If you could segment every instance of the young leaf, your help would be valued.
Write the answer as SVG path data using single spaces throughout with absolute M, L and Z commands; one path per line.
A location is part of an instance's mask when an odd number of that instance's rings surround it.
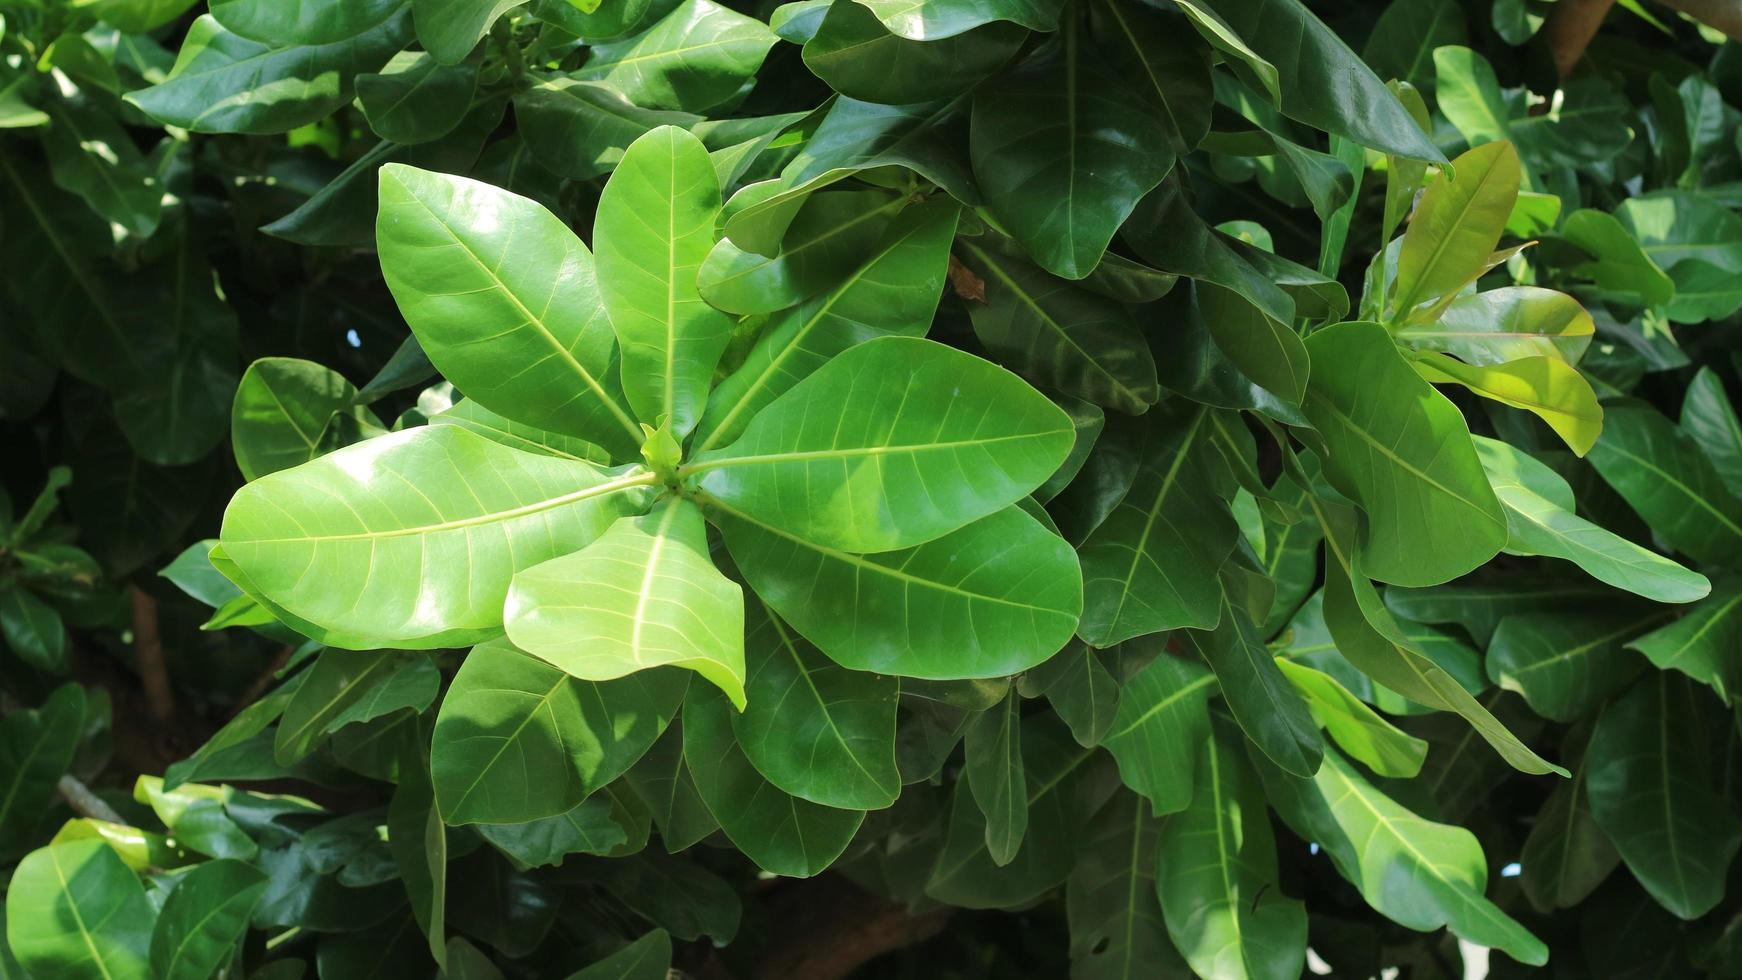
M 231 500 L 220 537 L 222 549 L 251 589 L 293 614 L 334 632 L 326 642 L 358 649 L 387 646 L 417 649 L 448 646 L 486 639 L 500 632 L 509 580 L 515 572 L 584 546 L 639 503 L 653 476 L 632 471 L 613 478 L 585 463 L 517 452 L 450 425 L 409 430 L 373 439 L 248 484 Z M 389 569 L 419 569 L 418 574 L 384 573 Z
M 1276 851 L 1262 790 L 1235 737 L 1217 731 L 1203 740 L 1196 768 L 1195 797 L 1198 803 L 1166 821 L 1160 839 L 1157 890 L 1172 941 L 1199 976 L 1253 977 L 1298 977 L 1304 968 L 1307 938 L 1305 906 L 1280 892 Z
M 1522 174 L 1516 150 L 1508 142 L 1494 142 L 1470 149 L 1451 163 L 1456 172 L 1443 171 L 1430 182 L 1406 230 L 1398 260 L 1391 310 L 1404 321 L 1419 305 L 1458 290 L 1478 275 L 1499 241 L 1516 198 Z
M 745 710 L 732 717 L 732 729 L 744 753 L 759 772 L 782 791 L 815 803 L 847 809 L 878 810 L 893 804 L 901 788 L 895 754 L 896 712 L 900 683 L 893 677 L 846 669 L 830 661 L 773 614 L 761 601 L 752 601 L 746 610 L 748 630 L 745 640 L 748 672 Z
M 1535 286 L 1510 286 L 1459 297 L 1446 306 L 1436 321 L 1405 324 L 1393 336 L 1409 347 L 1446 352 L 1471 365 L 1494 365 L 1534 356 L 1555 357 L 1576 365 L 1590 344 L 1595 328 L 1591 315 L 1572 296 Z
M 1667 672 L 1652 672 L 1604 709 L 1593 733 L 1586 757 L 1589 800 L 1593 816 L 1639 882 L 1659 904 L 1682 919 L 1695 919 L 1713 908 L 1724 896 L 1729 865 L 1742 845 L 1742 824 L 1713 786 L 1699 720 L 1704 709 L 1691 682 Z
M 731 706 L 716 691 L 696 686 L 685 700 L 683 721 L 684 757 L 699 795 L 732 842 L 761 869 L 779 875 L 808 878 L 828 868 L 849 844 L 865 818 L 864 811 L 831 808 L 786 795 L 765 781 L 739 748 L 731 729 Z
M 1208 698 L 1215 693 L 1216 676 L 1196 662 L 1163 653 L 1125 683 L 1113 722 L 1102 742 L 1116 761 L 1124 783 L 1149 800 L 1156 816 L 1183 811 L 1192 801 L 1195 764 L 1199 745 L 1209 734 Z
M 429 360 L 470 399 L 507 418 L 550 431 L 589 439 L 627 458 L 641 442 L 640 432 L 622 402 L 614 334 L 603 309 L 593 258 L 567 226 L 537 203 L 480 182 L 392 164 L 381 168 L 377 239 L 384 278 Z
M 1414 361 L 1418 373 L 1431 382 L 1456 382 L 1480 395 L 1539 416 L 1581 457 L 1596 441 L 1602 430 L 1603 411 L 1589 382 L 1567 362 L 1555 356 L 1532 356 L 1494 365 L 1473 365 L 1435 352 L 1423 352 Z
M 1329 454 L 1324 463 L 1326 475 L 1335 486 L 1360 504 L 1367 517 L 1360 549 L 1361 566 L 1376 579 L 1399 585 L 1425 586 L 1448 581 L 1484 563 L 1506 544 L 1506 519 L 1470 442 L 1469 431 L 1459 410 L 1409 369 L 1386 330 L 1372 323 L 1344 323 L 1318 331 L 1306 340 L 1314 365 L 1303 409 L 1325 440 Z
M 768 405 L 731 446 L 700 454 L 680 472 L 701 476 L 699 485 L 711 498 L 806 541 L 848 551 L 882 552 L 919 545 L 1010 505 L 1042 483 L 1063 461 L 1076 437 L 1068 415 L 1003 368 L 940 344 L 917 338 L 883 337 L 848 349 Z
M 578 680 L 500 639 L 477 646 L 470 652 L 443 700 L 435 726 L 431 766 L 435 794 L 443 819 L 450 824 L 520 823 L 565 813 L 628 769 L 648 751 L 679 709 L 691 675 L 679 670 L 643 671 L 615 681 L 595 683 Z
M 1069 545 L 1016 506 L 1008 508 L 927 543 L 899 551 L 862 556 L 812 544 L 777 526 L 708 498 L 701 499 L 746 580 L 777 614 L 836 662 L 851 669 L 942 680 L 1011 676 L 1048 658 L 1068 641 L 1082 611 L 1081 576 Z

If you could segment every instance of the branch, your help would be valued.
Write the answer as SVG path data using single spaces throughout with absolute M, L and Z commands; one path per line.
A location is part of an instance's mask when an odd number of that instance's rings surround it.
M 150 715 L 158 724 L 166 724 L 172 721 L 176 713 L 175 701 L 164 656 L 159 630 L 156 600 L 136 586 L 130 586 L 130 591 L 133 640 L 136 662 Z
M 1566 79 L 1582 58 L 1587 47 L 1613 5 L 1614 0 L 1558 0 L 1544 22 L 1541 33 L 1550 51 L 1559 76 Z
M 1733 40 L 1742 42 L 1742 5 L 1733 0 L 1660 0 L 1663 4 L 1725 34 Z
M 775 900 L 776 920 L 784 923 L 782 932 L 795 941 L 771 949 L 758 965 L 755 974 L 758 980 L 783 980 L 801 977 L 807 980 L 843 980 L 867 962 L 885 954 L 926 941 L 943 931 L 952 910 L 939 909 L 911 916 L 905 907 L 867 892 L 840 877 L 833 875 L 784 890 Z
M 85 784 L 73 776 L 69 774 L 61 777 L 58 783 L 59 793 L 71 808 L 81 816 L 118 824 L 127 824 L 126 820 L 104 801 L 93 793 Z

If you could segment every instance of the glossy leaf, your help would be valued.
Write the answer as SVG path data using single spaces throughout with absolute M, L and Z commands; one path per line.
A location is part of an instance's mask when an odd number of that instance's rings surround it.
M 443 64 L 457 64 L 464 60 L 502 14 L 524 4 L 527 0 L 413 0 L 411 5 L 415 20 L 417 37 L 427 51 Z
M 349 3 L 331 2 L 327 0 L 289 4 L 274 3 L 269 0 L 216 0 L 210 7 L 212 17 L 229 30 L 243 37 L 278 47 L 329 44 L 351 38 L 388 19 L 404 5 L 402 0 L 361 0 Z
M 1435 321 L 1406 324 L 1394 333 L 1399 340 L 1414 348 L 1447 352 L 1470 365 L 1495 365 L 1533 356 L 1554 357 L 1575 365 L 1590 345 L 1595 328 L 1591 315 L 1575 300 L 1566 294 L 1532 286 L 1509 286 L 1460 297 L 1449 303 Z
M 688 127 L 700 121 L 700 117 L 687 113 L 646 109 L 634 105 L 612 87 L 600 82 L 581 81 L 561 76 L 535 77 L 535 83 L 515 95 L 515 114 L 529 149 L 538 161 L 558 175 L 582 180 L 607 173 L 621 161 L 625 148 L 645 133 L 664 125 Z
M 1058 0 L 928 0 L 922 4 L 909 0 L 854 0 L 873 12 L 888 29 L 897 35 L 914 40 L 947 38 L 989 23 L 1010 22 L 1038 31 L 1049 32 L 1057 29 L 1062 2 Z
M 1391 307 L 1399 319 L 1406 319 L 1419 305 L 1460 289 L 1480 272 L 1500 239 L 1517 195 L 1522 173 L 1516 151 L 1510 143 L 1498 142 L 1475 147 L 1454 159 L 1455 175 L 1443 170 L 1431 180 L 1407 228 L 1399 255 Z
M 616 361 L 615 338 L 603 308 L 593 260 L 586 248 L 562 222 L 536 203 L 480 182 L 390 164 L 381 170 L 381 211 L 376 230 L 384 277 L 430 361 L 469 398 L 509 419 L 596 442 L 626 457 L 640 444 L 641 436 L 622 399 Z
M 755 600 L 746 608 L 748 631 L 744 641 L 747 655 L 746 708 L 732 717 L 732 729 L 741 749 L 758 771 L 779 789 L 804 800 L 845 809 L 875 810 L 893 805 L 901 787 L 895 756 L 896 710 L 900 685 L 896 678 L 839 667 Z
M 702 112 L 730 99 L 757 71 L 776 38 L 764 23 L 707 0 L 685 0 L 647 30 L 626 40 L 594 45 L 587 61 L 572 77 L 583 80 L 604 82 L 641 107 Z
M 648 515 L 623 518 L 585 549 L 516 572 L 504 609 L 508 636 L 515 645 L 582 680 L 607 681 L 654 667 L 673 665 L 692 669 L 726 692 L 741 711 L 745 703 L 744 604 L 741 588 L 717 571 L 710 558 L 702 514 L 693 503 L 677 498 L 664 500 Z
M 360 75 L 356 81 L 357 100 L 372 130 L 383 139 L 402 145 L 422 143 L 445 136 L 458 125 L 463 117 L 454 111 L 458 106 L 470 104 L 477 85 L 478 69 L 472 64 L 443 65 L 428 53 L 401 52 L 393 57 L 379 73 Z
M 875 190 L 817 193 L 806 200 L 792 220 L 775 258 L 739 249 L 729 238 L 716 241 L 698 273 L 698 288 L 703 298 L 716 308 L 738 314 L 769 313 L 792 306 L 843 280 L 862 260 L 872 255 L 889 224 L 908 203 L 904 198 Z M 890 296 L 906 296 L 906 288 Z
M 519 823 L 565 813 L 632 766 L 651 746 L 679 709 L 690 676 L 685 671 L 653 670 L 600 684 L 578 680 L 500 639 L 472 649 L 444 698 L 436 723 L 431 762 L 435 794 L 443 819 L 450 823 Z
M 1423 353 L 1415 361 L 1417 372 L 1432 382 L 1457 382 L 1475 393 L 1509 406 L 1532 412 L 1550 426 L 1577 455 L 1584 455 L 1601 435 L 1603 411 L 1590 384 L 1573 366 L 1555 356 L 1533 356 L 1494 365 L 1473 365 L 1436 353 Z
M 1360 503 L 1368 518 L 1359 548 L 1362 567 L 1374 578 L 1400 585 L 1424 586 L 1446 581 L 1477 567 L 1506 545 L 1506 520 L 1478 460 L 1460 411 L 1407 368 L 1386 331 L 1374 324 L 1348 323 L 1318 331 L 1306 340 L 1315 365 L 1303 409 L 1324 438 L 1329 452 L 1324 469 L 1334 486 Z
M 372 417 L 366 409 L 356 408 L 358 390 L 338 373 L 313 362 L 290 358 L 261 358 L 250 365 L 238 386 L 231 414 L 231 437 L 237 463 L 245 479 L 250 480 L 309 461 L 355 440 Z

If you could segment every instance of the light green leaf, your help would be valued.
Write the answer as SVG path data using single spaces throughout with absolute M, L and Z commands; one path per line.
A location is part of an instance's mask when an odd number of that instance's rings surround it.
M 704 520 L 694 503 L 673 496 L 644 516 L 622 518 L 587 548 L 516 572 L 505 605 L 507 637 L 522 649 L 583 680 L 607 681 L 653 667 L 672 665 L 692 669 L 725 691 L 740 711 L 745 706 L 744 607 L 741 588 L 718 571 L 709 556 Z
M 1507 551 L 1514 554 L 1551 556 L 1574 562 L 1598 580 L 1659 602 L 1691 602 L 1706 596 L 1712 588 L 1705 577 L 1581 518 L 1570 507 L 1574 494 L 1565 481 L 1545 464 L 1504 443 L 1483 437 L 1473 437 L 1479 457 L 1508 519 Z
M 1122 304 L 1041 271 L 1026 261 L 996 250 L 993 242 L 963 238 L 958 241 L 966 267 L 981 278 L 985 295 L 967 303 L 976 336 L 994 356 L 1035 383 L 1125 413 L 1140 414 L 1160 398 L 1153 357 L 1145 337 Z
M 1300 977 L 1305 965 L 1307 934 L 1306 907 L 1280 892 L 1276 852 L 1263 792 L 1235 737 L 1217 731 L 1202 742 L 1196 769 L 1195 794 L 1198 804 L 1167 820 L 1160 837 L 1157 891 L 1171 938 L 1198 976 L 1248 980 Z
M 1606 408 L 1605 432 L 1588 457 L 1604 480 L 1616 490 L 1666 544 L 1700 561 L 1734 565 L 1742 554 L 1742 502 L 1726 488 L 1716 469 L 1691 436 L 1649 406 L 1633 402 L 1614 402 Z
M 665 125 L 640 137 L 631 145 L 601 194 L 595 226 L 600 296 L 622 349 L 624 387 L 631 405 L 643 423 L 668 426 L 680 440 L 693 428 L 706 401 L 714 370 L 732 334 L 732 319 L 703 302 L 696 288 L 697 271 L 713 245 L 714 225 L 722 204 L 717 179 L 701 142 L 681 129 Z
M 357 405 L 357 389 L 337 372 L 309 360 L 275 357 L 259 359 L 250 365 L 237 388 L 230 419 L 232 444 L 237 464 L 247 481 L 312 460 L 355 440 L 370 426 L 380 427 L 370 411 Z
M 1539 966 L 1547 961 L 1548 951 L 1541 941 L 1484 896 L 1488 866 L 1476 837 L 1464 828 L 1427 821 L 1384 795 L 1335 752 L 1328 752 L 1316 777 L 1308 781 L 1267 768 L 1262 771 L 1269 798 L 1294 830 L 1321 845 L 1342 876 L 1355 885 L 1372 908 L 1406 928 L 1429 932 L 1447 926 L 1455 935 L 1478 945 L 1500 949 L 1521 963 Z
M 1653 611 L 1642 616 L 1636 613 L 1527 613 L 1502 619 L 1487 649 L 1487 673 L 1500 687 L 1520 693 L 1536 713 L 1560 722 L 1574 722 L 1602 704 L 1637 675 L 1642 664 L 1622 647 L 1626 641 L 1664 619 L 1662 612 Z
M 1682 919 L 1694 919 L 1711 910 L 1724 896 L 1729 866 L 1742 842 L 1742 823 L 1714 787 L 1707 759 L 1707 744 L 1700 718 L 1705 709 L 1690 681 L 1666 672 L 1650 672 L 1625 694 L 1608 705 L 1598 720 L 1586 756 L 1588 794 L 1594 820 L 1614 844 L 1634 876 L 1659 904 Z
M 984 818 L 987 853 L 994 864 L 1001 867 L 1010 864 L 1021 846 L 1028 827 L 1028 794 L 1021 744 L 1021 696 L 1012 689 L 998 705 L 970 717 L 964 733 L 964 777 L 971 795 Z
M 1532 356 L 1554 357 L 1576 365 L 1591 342 L 1595 327 L 1590 314 L 1572 296 L 1535 286 L 1509 286 L 1457 298 L 1447 305 L 1437 320 L 1407 324 L 1395 331 L 1394 336 L 1408 347 L 1446 352 L 1471 365 L 1494 365 Z
M 1586 454 L 1602 432 L 1603 411 L 1590 384 L 1575 368 L 1557 356 L 1531 356 L 1500 364 L 1484 365 L 1469 364 L 1436 352 L 1421 352 L 1414 363 L 1419 374 L 1431 382 L 1456 382 L 1484 397 L 1536 414 L 1580 456 Z
M 1742 649 L 1742 583 L 1730 579 L 1721 581 L 1711 596 L 1697 603 L 1678 619 L 1628 643 L 1629 648 L 1643 654 L 1660 670 L 1677 670 L 1711 687 L 1726 699 L 1742 689 L 1742 659 L 1737 652 Z
M 1164 653 L 1125 682 L 1113 722 L 1102 742 L 1117 762 L 1123 783 L 1149 800 L 1157 816 L 1184 810 L 1192 801 L 1195 767 L 1199 744 L 1209 736 L 1208 698 L 1216 692 L 1216 676 L 1198 663 Z
M 903 37 L 918 41 L 947 38 L 989 23 L 1008 21 L 1036 31 L 1050 32 L 1058 29 L 1060 10 L 1065 4 L 1060 0 L 898 0 L 855 0 L 874 13 L 891 32 Z
M 1510 143 L 1500 142 L 1474 147 L 1451 162 L 1456 174 L 1444 169 L 1430 180 L 1403 237 L 1389 309 L 1398 320 L 1407 320 L 1418 306 L 1457 291 L 1481 272 L 1503 233 L 1523 176 L 1516 151 Z
M 768 405 L 730 446 L 698 455 L 679 475 L 700 475 L 699 486 L 709 497 L 796 537 L 827 548 L 878 553 L 921 544 L 1008 506 L 1041 484 L 1062 463 L 1076 438 L 1068 415 L 1014 375 L 982 359 L 922 338 L 883 337 L 849 348 Z
M 613 477 L 586 463 L 514 451 L 454 426 L 436 426 L 382 436 L 250 483 L 231 500 L 220 537 L 223 551 L 245 581 L 237 582 L 293 615 L 331 631 L 327 643 L 352 647 L 393 646 L 413 649 L 452 646 L 499 634 L 510 577 L 520 570 L 581 548 L 641 502 L 652 475 L 632 470 Z
M 1066 278 L 1081 279 L 1100 262 L 1112 237 L 1142 197 L 1160 183 L 1174 164 L 1174 146 L 1158 112 L 1083 46 L 1075 20 L 1065 20 L 1058 45 L 975 92 L 969 146 L 976 179 L 992 213 L 1042 268 Z
M 153 974 L 160 980 L 205 980 L 217 974 L 232 956 L 237 945 L 248 929 L 249 917 L 269 884 L 265 873 L 239 860 L 222 859 L 203 863 L 182 874 L 164 902 L 151 935 L 149 956 Z
M 1331 737 L 1342 751 L 1382 776 L 1408 779 L 1418 774 L 1428 750 L 1427 743 L 1401 730 L 1365 704 L 1332 676 L 1283 657 L 1276 657 L 1276 664 L 1283 674 L 1305 698 L 1314 719 Z
M 415 21 L 417 37 L 427 51 L 443 64 L 456 64 L 464 60 L 502 14 L 524 4 L 528 0 L 412 0 L 411 5 Z
M 402 6 L 384 20 L 356 34 L 328 44 L 275 48 L 230 32 L 209 14 L 196 19 L 182 43 L 174 69 L 162 83 L 126 94 L 125 98 L 157 121 L 197 132 L 261 134 L 282 133 L 320 120 L 351 99 L 350 80 L 356 73 L 376 70 L 405 45 L 410 32 L 410 15 Z
M 526 452 L 603 465 L 609 464 L 609 454 L 599 446 L 579 438 L 551 432 L 505 418 L 470 399 L 465 399 L 431 417 L 428 423 L 433 426 L 454 425 L 508 447 Z
M 732 843 L 764 871 L 792 877 L 811 877 L 827 869 L 846 848 L 864 820 L 864 811 L 832 808 L 791 797 L 767 783 L 738 746 L 731 729 L 731 707 L 723 697 L 706 687 L 694 687 L 685 702 L 683 724 L 685 761 L 699 795 Z
M 1303 410 L 1323 437 L 1329 453 L 1323 464 L 1330 482 L 1361 505 L 1367 517 L 1359 550 L 1362 567 L 1375 578 L 1400 585 L 1425 586 L 1450 580 L 1484 563 L 1506 544 L 1506 519 L 1476 457 L 1462 413 L 1410 369 L 1385 330 L 1372 323 L 1344 323 L 1315 332 L 1306 342 L 1314 366 Z
M 1675 290 L 1675 284 L 1612 214 L 1594 209 L 1581 209 L 1568 216 L 1563 223 L 1560 234 L 1569 242 L 1591 257 L 1590 261 L 1573 265 L 1569 271 L 1574 274 L 1592 280 L 1600 291 L 1637 304 L 1661 305 L 1670 302 Z
M 1008 508 L 927 543 L 899 551 L 861 556 L 809 543 L 780 527 L 708 498 L 702 500 L 745 579 L 770 607 L 834 661 L 850 669 L 943 680 L 1010 676 L 1047 659 L 1069 640 L 1082 609 L 1081 577 L 1069 544 L 1017 507 Z
M 777 38 L 764 23 L 707 0 L 685 0 L 663 18 L 635 37 L 592 46 L 589 60 L 570 76 L 580 80 L 604 82 L 636 104 L 651 109 L 706 111 L 732 98 L 757 72 Z
M 893 677 L 846 669 L 833 663 L 770 612 L 760 600 L 747 607 L 747 706 L 732 718 L 732 729 L 746 757 L 764 777 L 783 791 L 810 802 L 846 809 L 879 810 L 894 803 L 902 785 L 896 768 L 895 739 L 899 682 Z
M 677 670 L 645 671 L 602 684 L 578 680 L 500 639 L 473 648 L 443 699 L 436 723 L 431 762 L 434 790 L 443 818 L 449 823 L 519 823 L 566 813 L 622 773 L 646 753 L 677 712 L 691 675 Z
M 910 206 L 894 219 L 871 253 L 834 288 L 773 318 L 740 366 L 719 383 L 710 397 L 694 444 L 700 453 L 735 440 L 763 408 L 824 365 L 832 357 L 853 346 L 881 336 L 923 336 L 933 321 L 945 280 L 951 242 L 957 226 L 960 208 L 941 194 L 924 203 Z M 803 210 L 793 227 L 802 227 Z M 813 201 L 834 195 L 815 195 Z
M 533 76 L 535 83 L 514 96 L 515 114 L 528 147 L 539 163 L 558 175 L 578 180 L 597 177 L 614 169 L 633 140 L 662 125 L 689 127 L 701 121 L 700 117 L 686 113 L 646 109 L 636 106 L 607 84 L 575 80 L 566 76 Z
M 627 457 L 641 442 L 641 433 L 622 403 L 614 336 L 604 310 L 592 256 L 567 226 L 537 203 L 480 182 L 391 164 L 381 169 L 377 237 L 384 278 L 429 360 L 469 398 L 505 417 L 550 431 L 585 438 Z
M 40 980 L 79 980 L 97 975 L 112 980 L 152 980 L 148 954 L 156 914 L 137 876 L 103 840 L 79 840 L 39 849 L 26 856 L 12 872 L 6 898 L 6 924 L 10 949 L 29 975 Z

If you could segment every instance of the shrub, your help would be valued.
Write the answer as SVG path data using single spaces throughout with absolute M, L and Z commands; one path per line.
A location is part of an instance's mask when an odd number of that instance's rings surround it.
M 0 975 L 47 978 L 366 977 L 1130 977 L 1461 976 L 1491 949 L 1490 974 L 1735 976 L 1736 691 L 1742 684 L 1742 423 L 1729 402 L 1742 276 L 1738 57 L 1716 28 L 1622 4 L 1590 48 L 1569 24 L 1588 4 L 1250 0 L 830 0 L 722 5 L 709 0 L 72 0 L 2 0 L 0 207 L 6 263 L 0 406 L 9 464 L 1 505 L 0 858 L 8 872 Z

